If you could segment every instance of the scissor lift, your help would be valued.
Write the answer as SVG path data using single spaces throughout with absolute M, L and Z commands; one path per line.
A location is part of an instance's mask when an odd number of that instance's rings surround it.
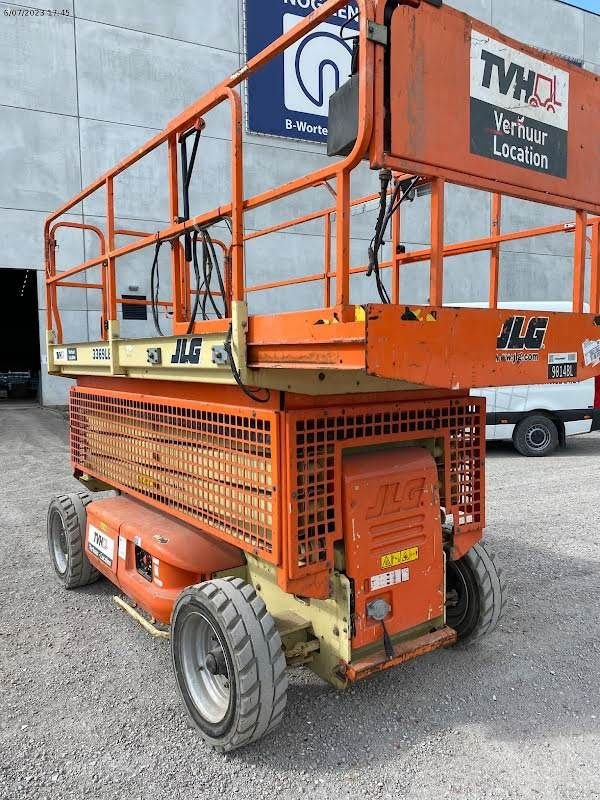
M 470 388 L 586 379 L 600 373 L 600 203 L 596 197 L 600 111 L 597 76 L 509 39 L 483 23 L 434 1 L 358 0 L 360 25 L 351 80 L 331 99 L 330 151 L 346 154 L 315 172 L 250 198 L 244 193 L 243 122 L 239 84 L 346 4 L 346 0 L 330 0 L 180 115 L 159 134 L 51 215 L 46 224 L 48 372 L 77 379 L 69 398 L 72 465 L 87 492 L 57 497 L 49 507 L 48 540 L 54 567 L 67 589 L 106 576 L 144 613 L 125 607 L 156 635 L 169 635 L 178 688 L 189 713 L 205 740 L 225 751 L 256 740 L 280 723 L 286 701 L 286 664 L 305 664 L 337 688 L 461 639 L 470 641 L 495 628 L 505 594 L 500 575 L 481 540 L 485 522 L 485 401 L 469 396 Z M 506 241 L 570 233 L 574 240 L 572 314 L 499 310 L 500 247 Z M 118 177 L 160 147 L 166 150 L 170 224 L 153 233 L 117 227 L 114 197 Z M 302 277 L 254 285 L 244 262 L 249 242 L 320 220 L 323 225 L 324 258 Z M 210 111 L 228 105 L 231 116 L 230 200 L 217 208 L 194 213 L 189 190 Z M 445 185 L 453 183 L 492 193 L 490 235 L 475 241 L 444 243 Z M 489 305 L 487 309 L 444 307 L 444 261 L 463 254 L 489 252 Z M 98 341 L 65 342 L 58 294 L 64 286 L 100 292 Z M 505 234 L 500 226 L 503 194 L 574 210 L 571 222 Z M 327 187 L 334 197 L 332 205 L 259 230 L 245 230 L 245 215 L 314 187 Z M 250 293 L 306 283 L 321 288 L 324 302 L 317 310 L 247 314 Z M 417 190 L 431 195 L 431 246 L 410 253 L 402 245 L 399 208 Z M 153 294 L 147 302 L 118 296 L 117 272 L 128 254 L 147 252 Z M 352 209 L 374 200 L 380 210 L 366 265 L 353 265 L 349 254 Z M 57 272 L 55 254 L 60 229 L 79 228 L 98 239 L 99 254 Z M 150 307 L 157 335 L 143 339 L 120 338 L 119 306 L 138 302 Z M 429 303 L 417 306 L 400 302 L 400 274 L 404 265 L 429 263 Z M 64 216 L 94 193 L 105 194 L 105 226 L 71 222 Z M 366 160 L 374 171 L 375 194 L 351 200 L 351 175 Z M 160 249 L 169 248 L 171 300 L 160 300 L 155 289 Z M 358 274 L 372 281 L 374 304 L 351 303 L 351 279 Z M 531 102 L 543 80 L 552 81 L 554 105 Z M 590 281 L 585 297 L 587 242 L 591 242 Z M 114 489 L 113 496 L 93 501 L 89 492 Z M 99 270 L 97 283 L 81 281 L 82 273 Z M 381 255 L 389 226 L 390 256 Z

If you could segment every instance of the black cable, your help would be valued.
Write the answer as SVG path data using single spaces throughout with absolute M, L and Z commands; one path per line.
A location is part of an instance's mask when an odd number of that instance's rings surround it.
M 194 269 L 199 271 L 197 252 L 197 233 L 202 237 L 202 264 L 203 282 L 205 293 L 202 302 L 202 318 L 207 321 L 208 317 L 206 306 L 208 299 L 218 319 L 229 316 L 229 311 L 227 301 L 227 295 L 219 262 L 211 235 L 208 229 L 196 226 L 195 228 L 196 234 L 192 251 L 194 263 Z M 212 288 L 212 282 L 213 272 L 216 273 L 220 294 L 223 305 L 223 314 L 216 304 Z
M 387 194 L 392 173 L 388 170 L 381 170 L 380 175 L 381 187 L 379 212 L 374 235 L 369 246 L 369 266 L 367 272 L 368 277 L 375 273 L 376 284 L 380 298 L 384 304 L 390 304 L 391 300 L 381 277 L 379 265 L 379 252 L 384 242 L 384 237 L 391 218 L 398 212 L 402 203 L 410 197 L 419 177 L 417 176 L 411 179 L 397 182 L 388 205 L 387 200 Z
M 196 320 L 200 299 L 200 293 L 202 288 L 199 268 L 196 251 L 197 247 L 198 231 L 195 230 L 192 239 L 192 246 L 193 264 L 196 281 L 196 291 L 193 308 L 187 330 L 187 335 L 191 334 Z
M 224 309 L 224 316 L 227 317 L 228 315 L 227 298 L 226 291 L 220 267 L 212 239 L 207 230 L 205 233 L 208 241 L 208 245 L 215 267 L 216 274 Z
M 191 237 L 189 229 L 184 232 L 185 258 L 186 264 L 192 262 L 196 281 L 196 296 L 188 328 L 188 334 L 192 329 L 197 316 L 200 303 L 199 297 L 203 285 L 204 291 L 201 306 L 202 319 L 208 320 L 207 305 L 208 299 L 217 318 L 221 319 L 228 316 L 227 295 L 220 266 L 211 236 L 207 227 L 194 226 L 194 235 Z M 188 162 L 187 151 L 187 137 L 193 134 L 191 130 L 180 137 L 182 172 L 184 216 L 182 221 L 187 222 L 190 217 L 190 206 L 189 189 L 195 165 L 202 127 L 196 127 L 191 155 Z M 218 307 L 213 295 L 212 284 L 213 271 L 216 274 L 223 306 L 223 314 Z M 197 247 L 199 234 L 202 238 L 202 268 L 203 284 L 200 283 L 200 267 L 198 259 Z M 227 217 L 223 217 L 226 223 L 232 232 L 231 224 Z
M 390 637 L 384 620 L 382 620 L 383 634 L 384 649 L 387 661 L 394 659 L 395 653 L 392 641 Z
M 360 13 L 348 18 L 343 24 L 340 28 L 339 35 L 342 40 L 347 41 L 351 41 L 355 39 L 359 38 L 360 35 L 358 31 L 355 36 L 344 37 L 343 34 L 347 26 L 353 22 L 358 22 L 360 18 Z
M 210 290 L 208 285 L 207 287 L 207 280 L 209 285 L 212 278 L 212 265 L 211 263 L 207 274 L 207 266 L 209 265 L 208 258 L 208 249 L 205 237 L 203 235 L 202 240 L 202 267 L 204 279 L 202 284 L 204 289 L 204 293 L 202 303 L 202 318 L 205 320 L 209 319 L 206 307 Z
M 343 34 L 347 26 L 351 23 L 359 20 L 361 14 L 358 14 L 346 20 L 340 28 L 339 35 L 344 42 L 352 42 L 351 67 L 350 77 L 354 75 L 358 72 L 359 47 L 360 37 L 360 32 L 356 32 L 356 35 L 345 37 Z
M 195 163 L 197 152 L 201 134 L 201 128 L 198 128 L 196 131 L 193 144 L 192 151 L 189 162 L 187 166 L 187 171 L 185 187 L 186 192 L 188 191 L 190 185 Z
M 209 241 L 212 242 L 207 231 L 203 230 L 201 233 L 203 241 L 203 274 L 206 294 L 205 299 L 208 297 L 217 318 L 221 319 L 223 316 L 217 306 L 213 296 L 211 284 L 214 265 L 211 253 L 209 249 Z M 204 303 L 203 310 L 206 320 L 206 303 Z
M 202 128 L 198 127 L 195 131 L 194 141 L 190 158 L 188 162 L 187 149 L 187 139 L 194 131 L 189 131 L 180 137 L 181 162 L 182 176 L 183 216 L 180 220 L 186 222 L 190 219 L 190 208 L 189 189 L 195 164 Z M 189 231 L 186 231 L 184 235 L 184 243 L 185 259 L 188 264 L 192 261 L 192 238 Z
M 398 185 L 401 189 L 402 193 L 395 206 L 391 209 L 390 218 L 397 211 L 405 200 L 410 200 L 414 199 L 412 196 L 416 185 L 419 180 L 419 175 L 409 181 L 405 180 L 398 183 Z
M 158 305 L 160 285 L 159 254 L 163 242 L 157 238 L 154 257 L 151 269 L 150 283 L 151 303 L 151 307 L 154 324 L 156 331 L 161 337 L 164 336 L 159 323 L 159 309 Z
M 260 397 L 259 395 L 248 388 L 243 382 L 234 360 L 231 344 L 232 334 L 232 326 L 230 323 L 227 336 L 224 343 L 224 348 L 227 355 L 232 374 L 239 388 L 251 399 L 262 404 L 270 401 L 271 393 L 269 389 L 264 389 L 258 390 L 265 393 L 264 397 Z
M 378 291 L 381 301 L 385 304 L 390 304 L 390 299 L 386 289 L 381 279 L 379 267 L 379 251 L 383 242 L 384 228 L 384 222 L 386 217 L 387 197 L 388 188 L 392 176 L 390 170 L 386 169 L 380 171 L 380 200 L 378 217 L 376 222 L 374 235 L 369 246 L 369 265 L 367 271 L 367 277 L 370 277 L 374 272 Z

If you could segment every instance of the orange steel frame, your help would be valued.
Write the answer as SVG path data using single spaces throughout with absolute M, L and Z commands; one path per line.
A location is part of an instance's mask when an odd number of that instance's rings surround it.
M 368 38 L 369 20 L 383 21 L 386 0 L 357 0 L 360 18 L 359 131 L 351 154 L 310 174 L 246 199 L 243 188 L 242 101 L 236 87 L 273 57 L 277 56 L 311 29 L 347 3 L 343 0 L 330 0 L 170 122 L 164 130 L 53 213 L 45 223 L 48 330 L 55 330 L 55 344 L 64 341 L 56 293 L 59 287 L 77 287 L 102 291 L 102 338 L 107 339 L 108 321 L 117 319 L 117 307 L 125 302 L 117 294 L 116 269 L 119 258 L 152 246 L 159 240 L 171 243 L 172 302 L 161 301 L 161 306 L 173 309 L 172 330 L 174 335 L 186 334 L 190 309 L 189 266 L 185 263 L 180 237 L 196 225 L 208 225 L 227 216 L 231 221 L 231 243 L 219 243 L 225 252 L 229 297 L 234 301 L 244 301 L 249 293 L 312 281 L 323 281 L 323 308 L 335 311 L 337 321 L 352 323 L 356 316 L 350 303 L 350 276 L 367 271 L 365 266 L 350 267 L 350 220 L 352 207 L 376 196 L 350 200 L 350 174 L 369 150 L 373 167 L 384 154 L 376 151 L 382 140 L 378 135 L 382 127 L 384 49 Z M 573 311 L 582 312 L 584 300 L 584 281 L 587 241 L 591 244 L 590 312 L 600 313 L 600 218 L 576 209 L 575 222 L 501 234 L 501 194 L 493 193 L 491 231 L 488 237 L 460 243 L 444 244 L 444 179 L 435 175 L 420 180 L 431 186 L 431 248 L 405 254 L 397 252 L 401 236 L 399 214 L 395 215 L 392 231 L 392 258 L 381 266 L 392 269 L 392 303 L 400 303 L 400 268 L 409 263 L 430 262 L 430 306 L 443 305 L 443 258 L 483 251 L 490 251 L 489 307 L 498 307 L 499 246 L 505 242 L 566 231 L 575 233 L 573 294 Z M 225 101 L 231 108 L 231 202 L 180 223 L 177 141 L 180 134 L 202 125 L 203 116 Z M 324 247 L 323 270 L 303 277 L 246 286 L 244 270 L 244 243 L 318 218 L 324 221 Z M 170 224 L 154 234 L 116 228 L 114 188 L 116 178 L 162 144 L 167 144 Z M 331 207 L 252 233 L 244 233 L 244 213 L 304 190 L 328 183 L 332 178 L 336 181 L 335 202 Z M 99 254 L 62 272 L 57 272 L 55 256 L 57 230 L 66 227 L 92 231 L 99 240 Z M 96 191 L 104 189 L 106 197 L 105 233 L 95 225 L 62 221 L 61 217 Z M 315 320 L 311 311 L 286 316 L 286 325 L 277 330 L 280 343 L 302 340 L 302 331 Z M 249 349 L 256 343 L 255 356 L 247 361 L 251 365 L 267 365 L 272 355 L 261 358 L 260 331 L 273 320 L 256 318 L 249 323 Z M 193 333 L 228 331 L 229 320 L 196 321 Z M 89 284 L 75 279 L 88 269 L 101 266 L 101 282 Z M 473 179 L 461 181 L 472 188 L 485 190 L 490 182 Z M 343 354 L 337 366 L 355 366 L 356 354 Z M 133 236 L 136 240 L 117 247 L 118 235 Z M 335 230 L 335 257 L 333 258 L 331 235 Z M 348 338 L 353 339 L 353 325 L 346 330 Z M 511 194 L 523 197 L 528 195 L 515 189 Z M 335 298 L 330 290 L 335 279 Z
M 438 390 L 389 392 L 349 396 L 331 395 L 316 399 L 288 392 L 273 392 L 265 404 L 247 399 L 237 387 L 147 380 L 81 376 L 70 392 L 71 459 L 77 478 L 83 474 L 108 481 L 111 486 L 276 566 L 279 586 L 287 593 L 316 598 L 329 597 L 329 575 L 334 565 L 334 543 L 343 539 L 342 466 L 344 454 L 356 448 L 382 448 L 400 442 L 436 442 L 441 449 L 436 461 L 443 505 L 456 521 L 451 544 L 451 558 L 459 559 L 480 539 L 485 525 L 485 408 L 483 399 Z M 259 419 L 269 426 L 264 458 L 269 464 L 270 536 L 267 548 L 263 539 L 248 539 L 243 524 L 238 532 L 227 531 L 215 521 L 219 513 L 213 509 L 210 518 L 198 512 L 198 497 L 188 488 L 195 479 L 186 460 L 175 467 L 164 460 L 164 447 L 176 449 L 184 441 L 206 467 L 201 481 L 218 508 L 219 487 L 237 485 L 224 456 L 219 474 L 208 453 L 217 449 L 227 452 L 225 428 L 239 428 L 241 418 Z M 176 501 L 159 485 L 152 487 L 148 475 L 155 474 L 159 483 L 177 480 Z M 299 562 L 299 547 L 318 540 L 317 557 Z M 329 507 L 333 513 L 328 519 L 331 529 L 322 533 L 309 532 Z M 151 459 L 145 461 L 142 428 L 147 428 L 155 450 Z M 218 444 L 210 435 L 203 444 L 202 420 L 218 429 Z M 185 428 L 191 415 L 197 415 L 198 428 Z M 112 461 L 107 475 L 98 456 Z M 244 484 L 249 492 L 256 484 L 248 477 Z M 249 449 L 245 455 L 256 460 L 260 455 Z M 342 435 L 350 419 L 352 435 Z M 248 469 L 265 473 L 265 465 Z M 302 515 L 311 522 L 301 523 Z

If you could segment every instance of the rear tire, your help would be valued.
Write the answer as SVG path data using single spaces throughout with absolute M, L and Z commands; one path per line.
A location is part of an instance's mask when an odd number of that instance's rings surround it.
M 281 640 L 273 619 L 262 600 L 253 587 L 239 578 L 212 579 L 184 590 L 177 600 L 171 619 L 171 654 L 179 692 L 190 718 L 204 740 L 219 751 L 230 751 L 254 742 L 275 729 L 281 721 L 286 704 L 288 682 Z
M 501 616 L 506 600 L 506 590 L 501 571 L 496 567 L 493 554 L 488 551 L 481 541 L 472 547 L 460 560 L 448 562 L 446 572 L 446 620 L 448 625 L 456 630 L 460 642 L 472 642 L 484 635 L 493 631 Z
M 532 457 L 543 457 L 552 454 L 559 445 L 559 435 L 557 427 L 553 420 L 542 414 L 534 414 L 523 419 L 516 427 L 513 438 L 514 445 L 518 452 L 525 456 Z
M 92 498 L 85 493 L 73 493 L 59 496 L 50 501 L 47 518 L 47 539 L 50 556 L 56 574 L 59 580 L 66 589 L 76 588 L 90 584 L 98 580 L 100 574 L 92 565 L 85 554 L 86 512 L 85 508 Z

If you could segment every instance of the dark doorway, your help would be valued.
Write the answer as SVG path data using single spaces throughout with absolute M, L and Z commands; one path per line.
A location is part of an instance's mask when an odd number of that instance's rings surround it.
M 10 269 L 0 269 L 0 403 L 6 399 L 33 400 L 38 398 L 40 370 L 40 351 L 37 282 L 36 270 Z

